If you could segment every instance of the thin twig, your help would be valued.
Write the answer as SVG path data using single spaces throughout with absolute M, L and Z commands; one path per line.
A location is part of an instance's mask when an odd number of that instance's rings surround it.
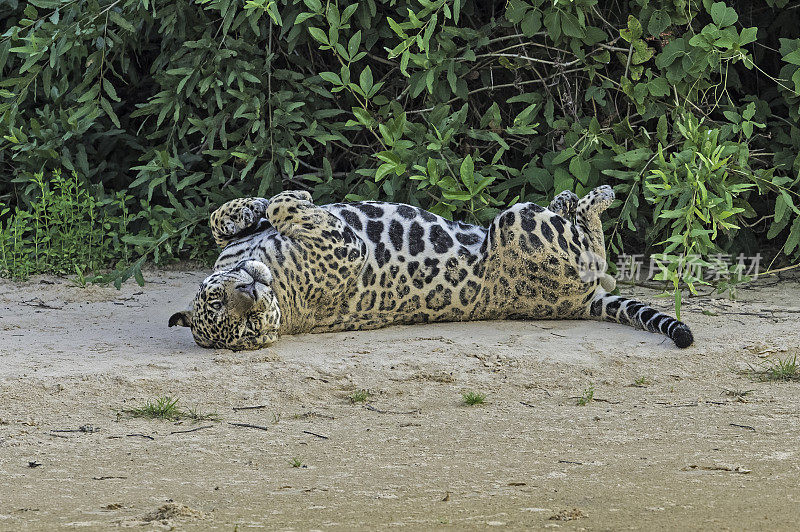
M 248 428 L 253 428 L 265 431 L 269 431 L 268 427 L 257 425 L 252 424 L 244 423 L 229 422 L 228 424 L 234 426 Z
M 418 409 L 403 412 L 399 411 L 382 410 L 377 408 L 370 404 L 367 404 L 363 407 L 368 410 L 383 414 L 393 414 L 406 415 L 418 413 L 421 411 Z
M 237 411 L 247 410 L 262 409 L 267 407 L 267 405 L 256 405 L 254 406 L 234 407 L 232 407 L 232 410 Z
M 139 437 L 144 438 L 150 440 L 155 440 L 155 438 L 151 436 L 140 433 L 135 433 L 133 434 L 128 434 L 125 436 L 132 437 Z
M 319 434 L 309 431 L 304 430 L 301 432 L 323 439 L 327 440 L 330 438 L 329 437 Z
M 170 434 L 188 433 L 197 431 L 213 427 L 213 425 L 208 425 L 206 426 L 202 426 L 191 429 L 186 430 L 172 431 Z

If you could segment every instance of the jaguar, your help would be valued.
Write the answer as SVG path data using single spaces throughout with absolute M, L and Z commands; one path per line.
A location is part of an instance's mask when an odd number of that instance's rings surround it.
M 694 343 L 689 326 L 636 300 L 611 294 L 616 281 L 605 272 L 606 254 L 601 215 L 615 199 L 612 187 L 602 185 L 580 198 L 570 191 L 561 192 L 546 209 L 534 203 L 518 203 L 499 213 L 488 227 L 453 221 L 411 205 L 371 201 L 316 205 L 307 191 L 284 191 L 269 199 L 255 197 L 230 200 L 210 215 L 212 235 L 222 250 L 211 274 L 203 281 L 189 308 L 172 314 L 167 325 L 189 327 L 197 345 L 236 350 L 257 349 L 274 343 L 281 335 L 373 329 L 392 325 L 452 321 L 521 319 L 594 319 L 620 323 L 666 335 L 681 349 Z

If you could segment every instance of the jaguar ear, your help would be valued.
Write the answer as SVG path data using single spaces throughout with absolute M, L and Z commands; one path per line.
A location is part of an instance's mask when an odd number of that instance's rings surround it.
M 169 327 L 176 326 L 176 325 L 190 328 L 193 314 L 193 310 L 187 310 L 174 313 L 169 319 L 168 324 Z

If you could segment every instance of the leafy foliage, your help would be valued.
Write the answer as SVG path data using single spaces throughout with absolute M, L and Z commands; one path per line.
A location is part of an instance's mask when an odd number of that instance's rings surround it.
M 89 194 L 79 181 L 77 174 L 65 178 L 58 169 L 48 180 L 42 173 L 35 174 L 28 185 L 34 188 L 35 198 L 28 211 L 22 209 L 10 214 L 8 206 L 2 210 L 2 215 L 9 215 L 4 222 L 0 222 L 0 241 L 3 245 L 0 251 L 0 273 L 4 272 L 23 279 L 32 273 L 46 272 L 83 274 L 83 269 L 96 270 L 116 258 L 127 259 L 132 250 L 125 242 L 130 216 L 127 206 L 132 198 L 119 191 L 114 198 L 99 201 Z
M 0 201 L 30 213 L 39 196 L 30 176 L 60 168 L 76 173 L 96 202 L 109 202 L 122 190 L 133 220 L 125 226 L 133 257 L 152 252 L 156 262 L 183 253 L 201 254 L 212 245 L 203 221 L 211 208 L 234 196 L 274 194 L 285 188 L 309 188 L 318 202 L 368 198 L 412 203 L 447 216 L 483 223 L 514 201 L 545 201 L 566 188 L 581 194 L 602 183 L 613 184 L 618 194 L 611 246 L 678 256 L 693 253 L 754 251 L 767 236 L 790 257 L 800 257 L 800 28 L 785 0 L 770 0 L 755 7 L 745 1 L 643 0 L 607 4 L 593 0 L 509 0 L 503 3 L 468 0 L 202 0 L 171 2 L 160 0 L 0 0 Z M 135 275 L 140 261 L 119 272 Z

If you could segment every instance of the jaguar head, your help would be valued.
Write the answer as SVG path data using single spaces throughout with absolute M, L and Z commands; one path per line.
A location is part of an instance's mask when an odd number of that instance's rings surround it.
M 271 288 L 272 276 L 268 267 L 263 262 L 247 260 L 229 269 L 215 272 L 203 281 L 190 309 L 173 314 L 169 320 L 169 327 L 176 325 L 190 327 L 196 343 L 202 347 L 225 348 L 236 350 L 256 349 L 269 345 L 277 340 L 281 314 L 276 298 Z

